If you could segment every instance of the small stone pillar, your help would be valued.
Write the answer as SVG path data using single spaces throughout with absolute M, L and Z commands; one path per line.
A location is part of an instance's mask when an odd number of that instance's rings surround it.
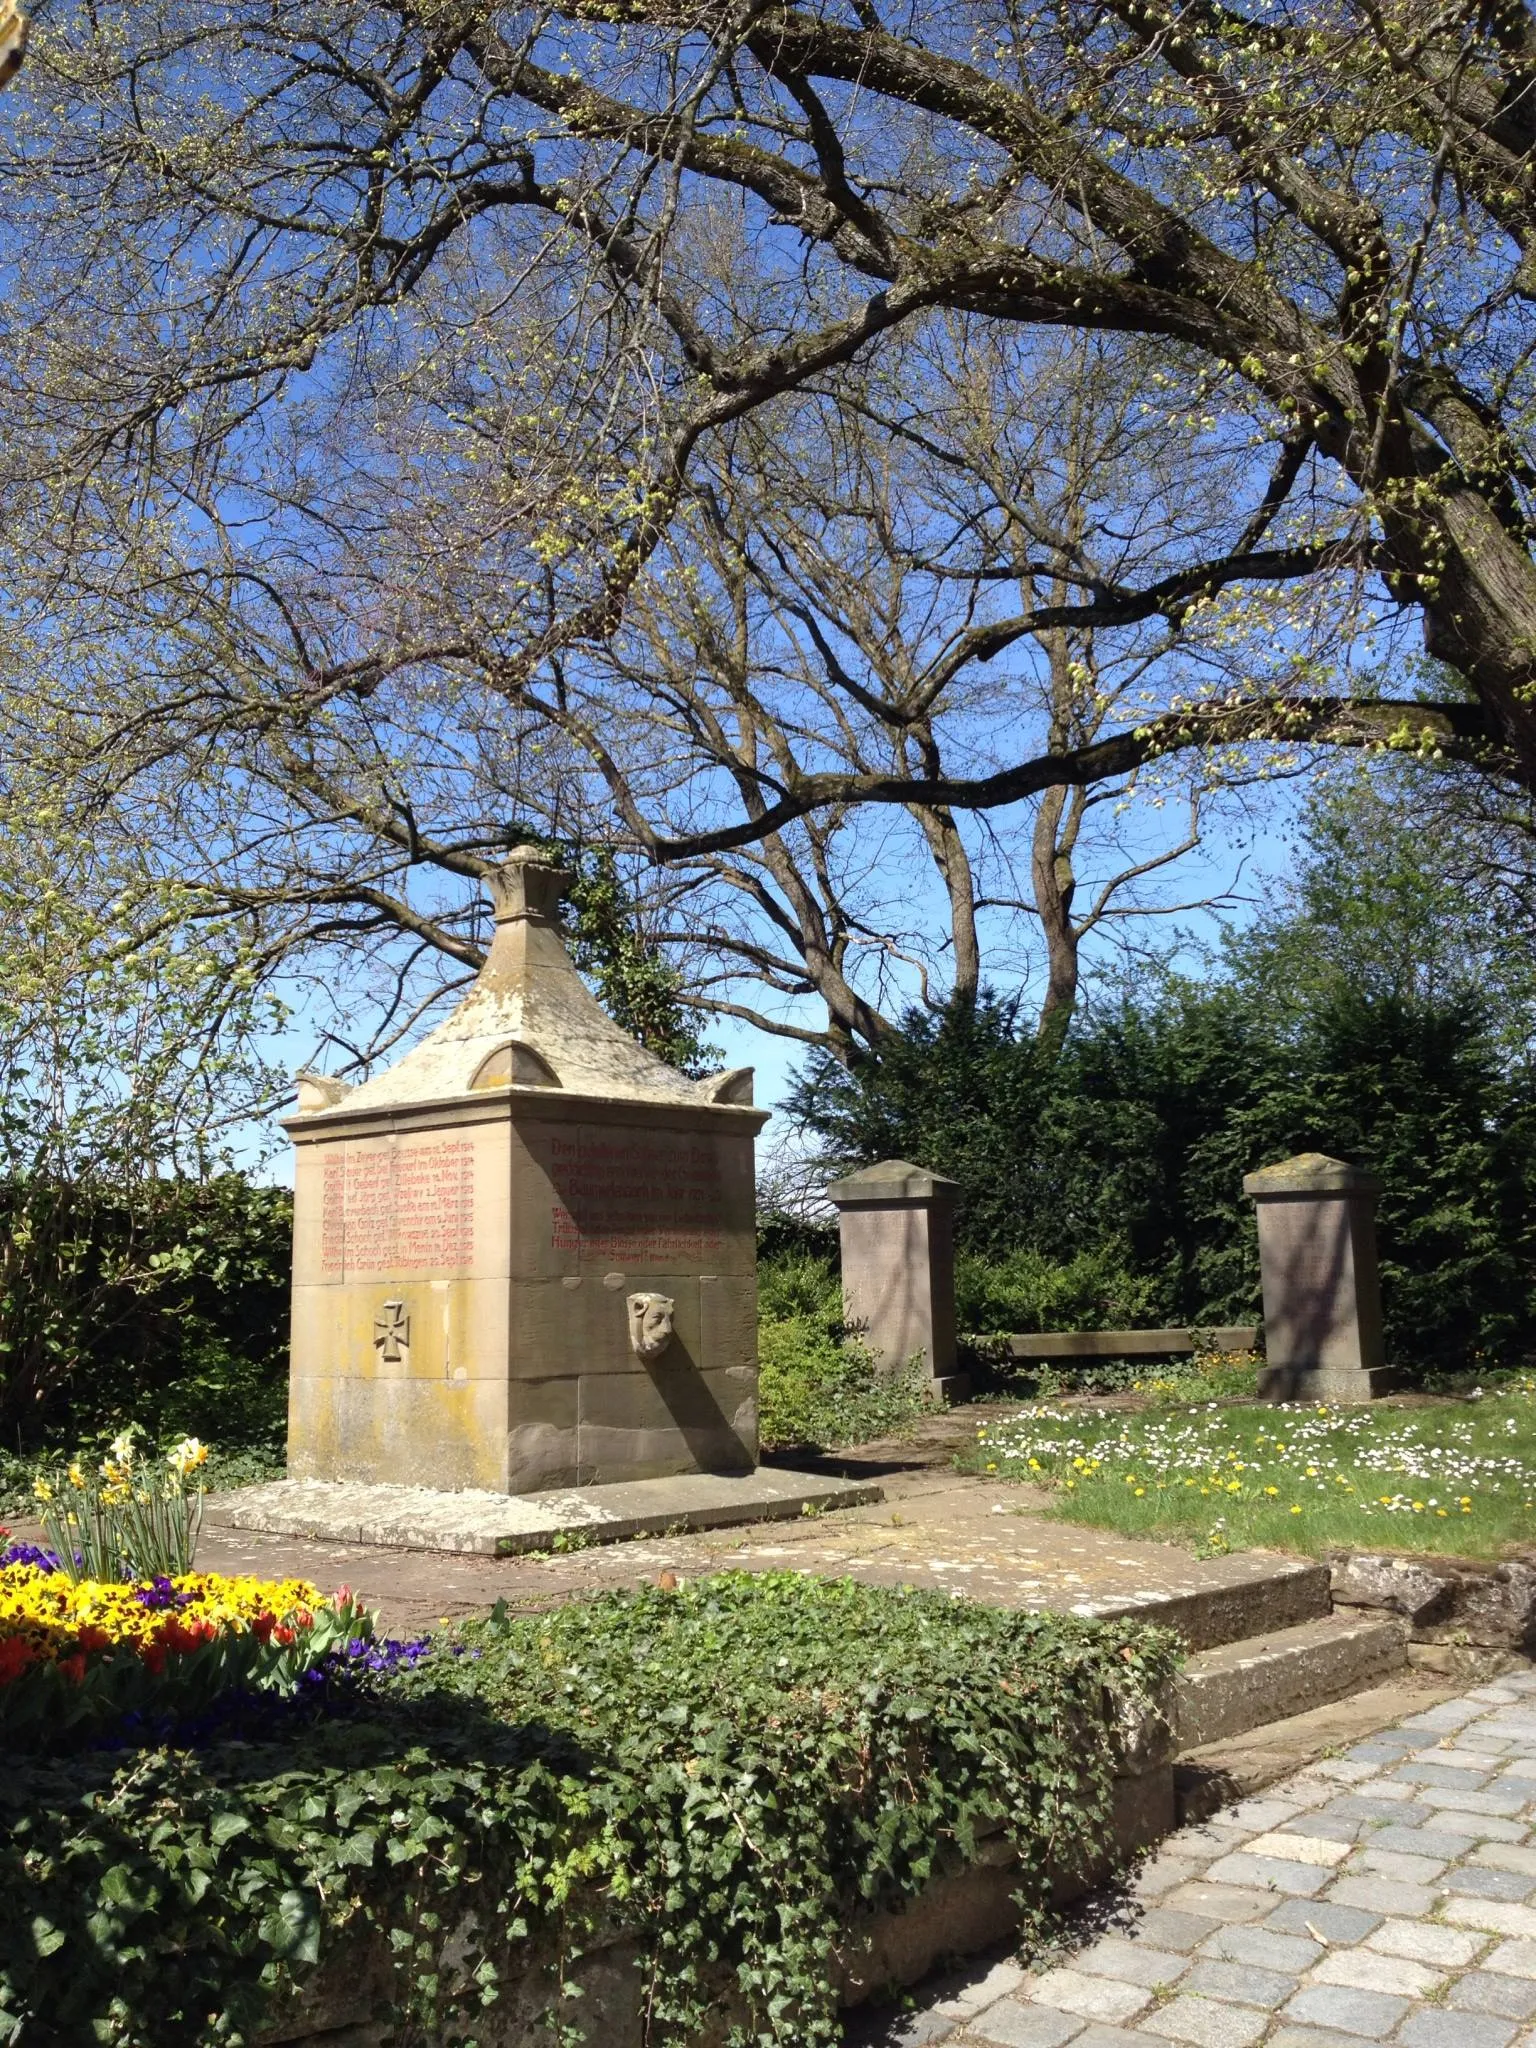
M 958 1186 L 954 1181 L 903 1161 L 884 1161 L 828 1186 L 826 1196 L 839 1210 L 841 1260 L 845 1313 L 886 1373 L 898 1373 L 916 1353 L 924 1354 L 936 1396 L 945 1402 L 967 1398 L 970 1381 L 956 1371 L 953 1222 Z
M 1390 1376 L 1385 1362 L 1373 1209 L 1380 1182 L 1359 1169 L 1320 1153 L 1306 1153 L 1245 1176 L 1243 1191 L 1256 1202 L 1263 1299 L 1266 1362 L 1259 1375 L 1260 1397 L 1273 1400 L 1366 1401 L 1388 1391 Z

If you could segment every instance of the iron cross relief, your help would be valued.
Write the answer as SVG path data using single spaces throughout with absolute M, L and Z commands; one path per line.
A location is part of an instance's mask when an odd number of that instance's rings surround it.
M 410 1340 L 410 1317 L 404 1303 L 398 1299 L 384 1302 L 374 1322 L 374 1344 L 381 1362 L 393 1364 L 406 1361 Z

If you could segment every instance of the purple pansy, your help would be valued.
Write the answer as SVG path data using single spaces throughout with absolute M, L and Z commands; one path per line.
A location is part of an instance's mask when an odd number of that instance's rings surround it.
M 49 1573 L 59 1570 L 59 1560 L 54 1552 L 30 1543 L 16 1541 L 0 1552 L 0 1568 L 15 1565 L 32 1566 Z

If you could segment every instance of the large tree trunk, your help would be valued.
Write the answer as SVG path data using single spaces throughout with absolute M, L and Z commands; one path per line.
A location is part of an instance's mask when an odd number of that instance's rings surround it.
M 1047 951 L 1047 983 L 1038 1021 L 1037 1037 L 1041 1044 L 1055 1051 L 1065 1039 L 1077 1000 L 1079 973 L 1079 940 L 1070 912 L 1076 884 L 1070 852 L 1063 847 L 1058 836 L 1069 793 L 1063 785 L 1046 790 L 1036 815 L 1032 845 L 1032 879 L 1034 898 Z
M 1536 563 L 1518 531 L 1519 509 L 1477 479 L 1489 467 L 1490 435 L 1453 391 L 1432 387 L 1422 395 L 1410 385 L 1409 391 L 1445 448 L 1414 422 L 1402 435 L 1401 471 L 1382 516 L 1393 558 L 1406 564 L 1407 573 L 1390 577 L 1396 594 L 1421 605 L 1425 650 L 1464 676 L 1519 762 L 1526 787 L 1536 792 Z
M 961 1005 L 974 1005 L 979 991 L 981 968 L 980 947 L 976 921 L 975 890 L 973 870 L 951 810 L 920 807 L 914 809 L 947 892 L 953 952 L 953 971 L 949 999 Z

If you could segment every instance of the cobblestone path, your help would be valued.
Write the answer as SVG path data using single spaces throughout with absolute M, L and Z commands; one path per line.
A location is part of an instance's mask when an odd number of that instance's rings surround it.
M 1536 2048 L 1536 1672 L 1522 1672 L 1435 1706 L 1166 1841 L 1120 1900 L 1104 1900 L 1087 1945 L 1031 1972 L 1004 1962 L 919 1989 L 915 2009 L 900 2017 L 850 2016 L 849 2041 L 906 2048 L 942 2041 L 955 2048 L 1256 2048 L 1357 2048 L 1364 2042 L 1438 2048 Z

